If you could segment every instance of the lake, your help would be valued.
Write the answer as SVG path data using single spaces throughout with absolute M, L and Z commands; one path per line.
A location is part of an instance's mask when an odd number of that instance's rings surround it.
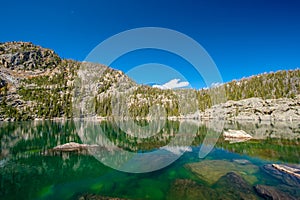
M 1 122 L 0 127 L 1 146 L 0 169 L 0 199 L 102 199 L 106 197 L 126 199 L 263 199 L 263 190 L 283 198 L 300 199 L 300 178 L 288 174 L 274 168 L 271 164 L 283 164 L 289 166 L 300 166 L 300 123 L 280 123 L 228 122 L 214 121 L 202 122 L 189 120 L 185 121 L 147 121 L 143 120 L 135 121 L 71 121 L 64 121 Z M 87 145 L 87 149 L 73 152 L 54 151 L 53 148 L 70 142 L 74 142 Z M 242 139 L 224 138 L 222 132 L 229 130 L 242 130 L 251 135 L 253 139 Z

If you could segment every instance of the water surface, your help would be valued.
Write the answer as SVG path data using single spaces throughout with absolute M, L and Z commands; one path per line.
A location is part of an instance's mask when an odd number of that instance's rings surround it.
M 300 124 L 294 123 L 240 123 L 218 122 L 177 121 L 157 122 L 137 121 L 123 124 L 107 121 L 92 123 L 68 121 L 63 122 L 55 121 L 35 121 L 26 122 L 1 123 L 0 128 L 1 146 L 0 169 L 0 199 L 77 199 L 81 197 L 95 195 L 128 199 L 235 199 L 246 198 L 261 199 L 252 187 L 258 184 L 271 186 L 287 195 L 300 199 L 300 183 L 275 176 L 273 172 L 268 170 L 269 164 L 277 163 L 282 164 L 300 164 Z M 70 142 L 74 142 L 101 146 L 97 151 L 83 152 L 51 152 L 52 147 Z M 244 141 L 225 140 L 221 132 L 228 129 L 243 130 L 252 135 L 253 139 Z M 238 188 L 234 179 L 235 175 L 245 183 L 245 187 Z M 145 161 L 140 155 L 149 155 Z M 149 129 L 151 134 L 143 136 Z M 146 173 L 136 173 L 146 169 Z M 169 164 L 165 168 L 162 163 Z

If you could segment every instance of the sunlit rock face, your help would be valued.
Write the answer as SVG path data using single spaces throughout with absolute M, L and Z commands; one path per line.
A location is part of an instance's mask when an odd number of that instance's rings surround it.
M 212 108 L 208 109 L 204 112 L 200 114 L 200 118 L 206 119 L 206 118 L 230 120 L 247 121 L 293 121 L 300 121 L 300 94 L 295 99 L 289 98 L 270 99 L 264 100 L 260 98 L 254 98 L 246 99 L 238 101 L 228 101 L 224 103 L 212 106 Z

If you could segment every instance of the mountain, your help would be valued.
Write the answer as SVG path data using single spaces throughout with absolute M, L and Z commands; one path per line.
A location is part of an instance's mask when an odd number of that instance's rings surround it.
M 300 94 L 300 69 L 258 75 L 227 83 L 212 88 L 199 90 L 165 90 L 137 84 L 122 72 L 100 64 L 81 62 L 66 59 L 62 59 L 52 50 L 40 47 L 28 42 L 9 42 L 0 44 L 0 120 L 13 121 L 17 120 L 48 119 L 60 117 L 66 118 L 77 117 L 77 114 L 87 116 L 97 116 L 108 117 L 113 116 L 143 118 L 160 114 L 167 116 L 198 118 L 215 105 L 221 105 L 230 100 L 238 101 L 255 97 L 262 99 L 274 99 L 287 98 L 293 100 Z M 201 115 L 195 114 L 197 110 L 202 111 Z M 83 86 L 83 82 L 89 87 Z
M 99 64 L 80 62 L 60 58 L 54 51 L 34 45 L 28 42 L 9 42 L 5 43 L 0 43 L 0 120 L 12 121 L 19 120 L 27 120 L 39 118 L 45 119 L 49 119 L 57 117 L 72 118 L 77 105 L 73 106 L 73 102 L 85 99 L 74 98 L 74 93 L 79 85 L 76 81 L 83 69 L 94 70 L 101 72 L 94 77 L 93 84 L 95 84 L 93 97 L 91 102 L 93 111 L 92 114 L 105 117 L 112 115 L 112 108 L 111 104 L 112 98 L 122 91 L 134 91 L 125 98 L 129 99 L 128 107 L 133 117 L 142 116 L 146 116 L 151 105 L 158 104 L 165 106 L 169 113 L 168 115 L 175 115 L 173 107 L 175 107 L 175 101 L 172 96 L 173 91 L 161 90 L 147 86 L 137 84 L 129 78 L 122 72 Z

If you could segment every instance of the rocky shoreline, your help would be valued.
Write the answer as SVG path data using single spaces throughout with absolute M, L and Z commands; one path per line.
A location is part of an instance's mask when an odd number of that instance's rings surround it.
M 225 120 L 240 121 L 300 121 L 300 95 L 297 95 L 294 99 L 290 98 L 268 99 L 264 100 L 260 98 L 251 98 L 238 101 L 233 101 L 231 100 L 221 104 L 215 105 L 208 109 L 203 112 L 198 113 L 198 118 L 202 120 L 219 119 Z
M 272 99 L 268 99 L 264 100 L 260 98 L 251 98 L 238 101 L 234 101 L 230 100 L 225 103 L 215 105 L 208 109 L 203 112 L 198 111 L 193 114 L 177 116 L 169 116 L 167 120 L 188 120 L 190 119 L 202 121 L 216 120 L 233 121 L 246 121 L 253 122 L 268 121 L 272 122 L 279 121 L 284 122 L 291 121 L 300 121 L 300 95 L 297 95 L 294 99 L 288 98 Z M 35 118 L 34 121 L 53 120 L 67 120 L 70 118 L 58 117 L 53 118 Z M 108 117 L 96 116 L 92 119 L 103 120 L 108 120 L 114 117 Z M 12 122 L 17 120 L 14 118 L 1 118 L 0 116 L 0 121 Z M 152 120 L 151 117 L 142 118 L 144 117 L 138 117 L 137 120 Z

